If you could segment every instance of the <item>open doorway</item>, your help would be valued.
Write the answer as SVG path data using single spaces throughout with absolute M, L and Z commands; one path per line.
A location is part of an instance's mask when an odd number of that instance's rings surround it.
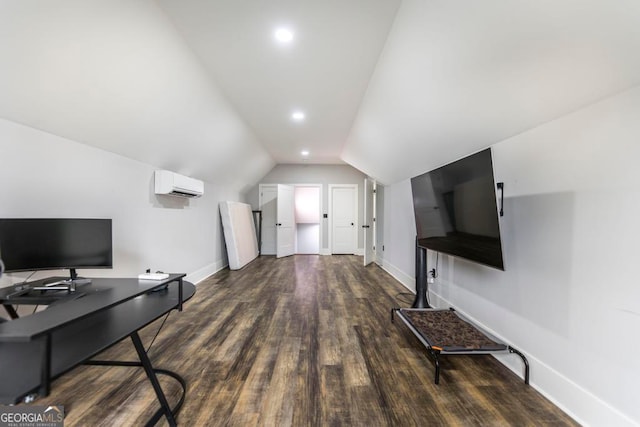
M 294 188 L 294 196 L 296 231 L 296 253 L 301 254 L 320 254 L 321 221 L 320 200 L 320 186 L 312 185 L 308 186 L 302 185 L 296 185 Z
M 294 218 L 294 254 L 319 254 L 322 246 L 322 232 L 321 228 L 322 208 L 322 184 L 293 184 L 294 194 L 293 214 Z M 262 229 L 262 246 L 261 255 L 276 255 L 278 246 L 277 224 L 278 220 L 278 184 L 259 184 L 259 204 L 262 211 L 263 224 Z

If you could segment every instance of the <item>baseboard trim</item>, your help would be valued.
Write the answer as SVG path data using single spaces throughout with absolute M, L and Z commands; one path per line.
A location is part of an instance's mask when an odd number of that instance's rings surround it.
M 405 273 L 400 269 L 391 263 L 382 258 L 381 263 L 378 263 L 381 267 L 397 280 L 410 291 L 415 294 L 415 278 L 410 276 Z
M 225 268 L 229 265 L 223 261 L 224 260 L 219 260 L 189 274 L 184 279 L 195 284 L 196 285 L 212 275 Z

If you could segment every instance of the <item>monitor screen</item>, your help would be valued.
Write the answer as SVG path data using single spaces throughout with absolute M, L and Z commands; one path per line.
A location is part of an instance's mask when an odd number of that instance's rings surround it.
M 112 268 L 112 219 L 16 219 L 0 219 L 0 253 L 7 272 L 56 269 L 95 268 Z
M 504 270 L 496 197 L 496 186 L 494 180 L 491 150 L 487 149 L 411 179 L 415 219 L 419 246 L 459 257 Z

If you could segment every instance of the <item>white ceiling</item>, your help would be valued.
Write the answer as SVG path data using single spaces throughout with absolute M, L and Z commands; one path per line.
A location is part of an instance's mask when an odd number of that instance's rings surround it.
M 277 163 L 300 163 L 302 149 L 310 150 L 309 163 L 343 163 L 339 157 L 401 0 L 333 0 L 311 1 L 290 0 L 268 1 L 244 0 L 158 0 L 192 48 L 210 71 L 212 78 L 242 117 L 254 131 Z M 273 32 L 281 26 L 291 28 L 295 38 L 289 46 L 276 43 Z M 296 109 L 304 110 L 306 117 L 304 123 L 293 123 L 289 115 Z
M 304 1 L 300 0 L 0 0 L 0 117 L 162 167 L 241 190 L 258 182 L 276 163 L 301 163 L 300 150 L 310 150 L 309 163 L 348 163 L 385 183 L 393 183 L 423 172 L 640 84 L 640 3 L 636 0 L 343 0 Z M 296 32 L 292 46 L 275 45 L 271 34 L 277 25 L 288 25 Z M 307 120 L 293 124 L 288 118 L 294 107 L 306 111 Z

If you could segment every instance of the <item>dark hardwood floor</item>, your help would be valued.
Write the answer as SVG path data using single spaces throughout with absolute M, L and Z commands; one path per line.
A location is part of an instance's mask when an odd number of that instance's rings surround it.
M 184 312 L 171 314 L 149 353 L 154 365 L 179 372 L 188 382 L 187 399 L 178 417 L 178 424 L 188 426 L 372 426 L 503 425 L 576 425 L 569 417 L 490 356 L 459 356 L 444 358 L 440 386 L 433 383 L 433 366 L 424 349 L 399 320 L 391 324 L 390 307 L 407 305 L 399 295 L 407 290 L 376 265 L 361 266 L 362 258 L 353 256 L 294 256 L 277 260 L 272 257 L 261 257 L 240 271 L 224 270 L 199 284 L 196 295 L 186 304 Z M 150 385 L 141 369 L 82 366 L 54 381 L 51 396 L 36 403 L 65 405 L 67 426 L 110 426 L 142 425 L 158 406 Z M 101 355 L 101 359 L 136 360 L 130 340 L 125 340 Z M 178 387 L 172 379 L 160 379 L 171 402 L 176 401 Z M 159 320 L 141 332 L 142 340 L 148 345 L 159 326 Z

